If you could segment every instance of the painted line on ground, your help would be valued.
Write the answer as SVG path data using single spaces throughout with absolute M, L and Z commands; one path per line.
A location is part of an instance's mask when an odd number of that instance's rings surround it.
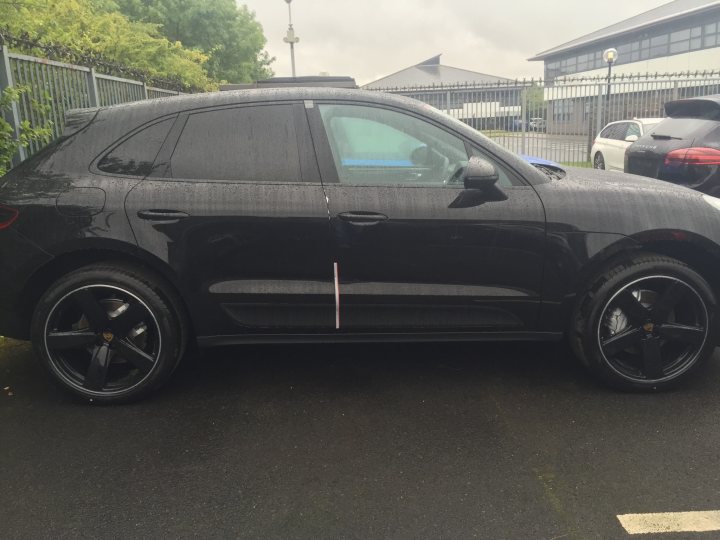
M 631 535 L 638 534 L 664 533 L 720 531 L 720 511 L 692 511 L 688 512 L 677 512 L 632 514 L 616 515 L 625 530 Z

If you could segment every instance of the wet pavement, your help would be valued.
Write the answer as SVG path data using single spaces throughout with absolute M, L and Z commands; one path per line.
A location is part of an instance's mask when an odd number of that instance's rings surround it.
M 719 509 L 720 501 L 720 353 L 704 376 L 671 393 L 637 395 L 614 392 L 596 384 L 557 345 L 473 344 L 252 346 L 207 351 L 188 360 L 167 387 L 151 399 L 129 406 L 96 406 L 73 400 L 49 382 L 26 343 L 3 340 L 0 349 L 0 538 L 234 537 L 251 538 L 485 538 L 492 539 L 627 538 L 617 514 Z M 718 532 L 656 535 L 660 538 L 718 538 Z

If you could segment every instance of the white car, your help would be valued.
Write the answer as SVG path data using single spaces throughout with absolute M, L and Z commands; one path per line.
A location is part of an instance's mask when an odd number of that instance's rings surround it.
M 606 125 L 594 141 L 591 152 L 593 167 L 597 169 L 624 170 L 624 158 L 626 149 L 634 142 L 663 120 L 663 118 L 638 118 L 630 120 L 613 122 Z

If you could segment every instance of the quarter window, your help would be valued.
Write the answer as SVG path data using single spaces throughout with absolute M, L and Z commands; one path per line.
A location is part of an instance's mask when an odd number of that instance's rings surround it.
M 213 110 L 190 115 L 171 158 L 172 177 L 179 179 L 198 179 L 216 181 L 292 182 L 302 182 L 300 160 L 292 105 L 265 105 Z
M 154 124 L 136 133 L 118 145 L 100 160 L 97 165 L 99 170 L 112 174 L 136 176 L 147 176 L 151 171 L 154 162 L 175 118 L 170 118 Z

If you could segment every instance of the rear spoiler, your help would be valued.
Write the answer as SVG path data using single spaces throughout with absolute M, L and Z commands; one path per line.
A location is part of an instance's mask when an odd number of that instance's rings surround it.
M 675 118 L 693 118 L 711 120 L 720 120 L 720 96 L 714 97 L 707 98 L 699 98 L 685 99 L 667 102 L 665 105 L 665 109 L 667 116 Z
M 96 107 L 97 108 L 92 108 L 76 109 L 70 110 L 65 113 L 65 125 L 61 136 L 66 137 L 76 133 L 89 124 L 94 119 L 100 109 Z

